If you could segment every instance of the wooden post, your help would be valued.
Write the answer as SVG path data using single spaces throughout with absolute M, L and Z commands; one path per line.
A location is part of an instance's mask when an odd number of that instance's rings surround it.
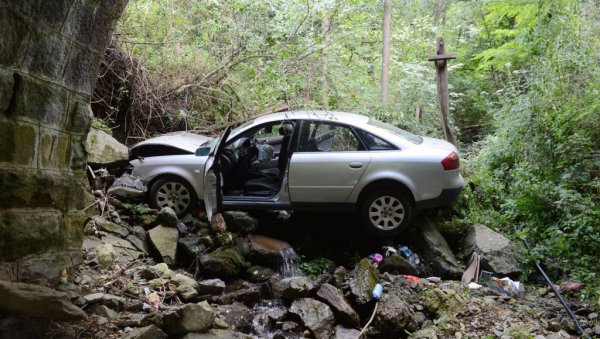
M 448 83 L 447 60 L 452 59 L 456 59 L 456 54 L 445 54 L 444 42 L 442 38 L 438 38 L 437 47 L 437 54 L 434 56 L 429 56 L 426 60 L 435 62 L 437 73 L 437 90 L 443 122 L 443 128 L 446 140 L 456 145 L 455 139 L 449 126 L 449 121 L 448 117 L 449 113 L 449 94 Z

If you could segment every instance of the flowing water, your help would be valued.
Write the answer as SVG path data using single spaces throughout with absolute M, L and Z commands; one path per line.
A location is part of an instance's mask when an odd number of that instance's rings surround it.
M 301 272 L 298 266 L 299 258 L 293 248 L 290 247 L 279 251 L 281 255 L 282 259 L 279 270 L 282 278 L 287 278 L 301 275 Z

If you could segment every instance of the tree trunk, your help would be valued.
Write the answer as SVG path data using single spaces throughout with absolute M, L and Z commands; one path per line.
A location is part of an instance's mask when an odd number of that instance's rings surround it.
M 324 8 L 323 12 L 323 16 L 321 25 L 321 29 L 323 38 L 322 63 L 322 106 L 327 109 L 329 101 L 329 90 L 330 86 L 329 82 L 328 63 L 328 48 L 330 33 L 329 35 L 330 23 L 330 19 L 327 12 L 327 8 Z
M 448 83 L 447 60 L 436 60 L 437 76 L 437 84 L 438 96 L 443 122 L 443 128 L 446 140 L 456 145 L 455 139 L 449 125 L 449 92 Z M 439 38 L 437 44 L 438 46 L 437 55 L 445 55 L 445 47 L 443 38 Z
M 382 65 L 381 88 L 381 95 L 382 101 L 385 105 L 389 102 L 389 73 L 390 51 L 391 26 L 392 6 L 392 0 L 385 0 L 384 5 L 383 30 L 383 42 Z

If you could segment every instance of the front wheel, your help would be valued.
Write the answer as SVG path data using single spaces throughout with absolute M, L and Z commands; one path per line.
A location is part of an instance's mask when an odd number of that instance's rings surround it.
M 155 181 L 149 191 L 149 202 L 152 207 L 158 209 L 166 207 L 171 207 L 179 217 L 184 215 L 197 205 L 198 202 L 197 197 L 193 189 L 189 183 L 183 179 L 175 176 L 164 176 Z
M 387 236 L 397 235 L 407 227 L 412 215 L 412 207 L 407 199 L 400 191 L 392 189 L 382 189 L 370 193 L 362 202 L 360 206 L 360 212 L 363 224 L 372 232 L 378 235 Z

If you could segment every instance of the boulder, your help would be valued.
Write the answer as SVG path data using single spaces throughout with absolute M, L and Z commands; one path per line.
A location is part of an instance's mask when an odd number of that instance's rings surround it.
M 160 329 L 154 325 L 150 325 L 148 326 L 139 328 L 135 328 L 125 334 L 121 339 L 166 339 L 167 335 Z
M 455 290 L 451 289 L 446 289 L 434 288 L 434 289 L 425 291 L 424 294 L 425 308 L 431 313 L 436 314 L 440 316 L 445 313 L 455 313 L 461 309 L 465 306 L 465 301 Z
M 174 310 L 168 311 L 163 314 L 163 328 L 170 336 L 181 335 L 191 332 L 205 332 L 211 327 L 215 315 L 213 310 L 207 302 L 204 301 L 197 304 L 187 304 Z
M 437 333 L 436 332 L 436 328 L 432 326 L 433 327 L 428 327 L 412 333 L 413 334 L 410 334 L 408 338 L 413 339 L 438 339 Z
M 419 249 L 419 254 L 422 254 L 424 260 L 429 263 L 429 267 L 433 275 L 448 279 L 460 279 L 463 269 L 445 240 L 441 234 L 429 219 L 423 219 L 415 224 L 412 230 L 415 230 L 414 238 L 414 242 Z
M 250 335 L 230 330 L 222 329 L 210 329 L 208 332 L 200 334 L 201 333 L 189 333 L 181 338 L 183 339 L 250 339 L 254 338 Z
M 60 251 L 51 251 L 40 254 L 31 254 L 20 259 L 15 263 L 19 282 L 44 284 L 49 281 L 54 282 L 59 280 L 61 274 L 64 270 L 78 265 L 83 263 L 83 257 L 81 249 L 68 249 Z M 11 267 L 11 271 L 15 268 Z M 8 280 L 6 279 L 0 279 L 1 280 Z
M 21 339 L 40 338 L 44 338 L 48 337 L 48 332 L 51 322 L 50 320 L 44 319 L 34 318 L 19 316 L 11 316 L 4 313 L 0 321 L 0 338 Z
M 373 290 L 378 281 L 379 273 L 377 269 L 370 263 L 369 259 L 365 258 L 356 264 L 354 269 L 348 277 L 348 283 L 351 293 L 355 298 L 356 303 L 363 305 L 371 301 Z
M 191 234 L 179 238 L 178 243 L 178 259 L 183 264 L 187 266 L 193 263 L 202 253 L 206 251 L 206 248 L 201 241 L 200 236 L 198 235 Z
M 129 262 L 133 259 L 137 259 L 144 256 L 143 252 L 140 251 L 135 247 L 128 241 L 117 236 L 111 234 L 107 234 L 102 237 L 102 242 L 112 245 L 117 255 L 116 261 Z M 86 239 L 84 242 L 84 247 L 85 243 Z
M 223 232 L 227 230 L 227 226 L 223 217 L 221 213 L 216 213 L 218 214 L 213 215 L 211 219 L 211 229 L 216 232 Z
M 359 335 L 360 331 L 353 329 L 346 328 L 340 325 L 339 325 L 335 327 L 335 331 L 333 337 L 332 335 L 331 339 L 354 339 L 359 338 Z
M 0 309 L 5 313 L 13 313 L 38 318 L 42 318 L 51 320 L 68 321 L 84 319 L 86 316 L 83 310 L 71 303 L 67 293 L 61 292 L 42 286 L 24 283 L 0 281 Z
M 169 265 L 173 265 L 175 263 L 177 247 L 178 236 L 178 232 L 176 228 L 172 228 L 159 225 L 149 231 L 148 233 L 150 241 L 159 254 L 159 255 L 163 262 Z
M 256 266 L 252 266 L 246 270 L 246 273 L 249 279 L 250 280 L 254 282 L 263 282 L 268 280 L 274 274 L 272 270 L 261 266 L 255 265 Z
M 197 289 L 200 295 L 218 295 L 222 294 L 226 287 L 225 282 L 220 279 L 209 279 L 207 280 L 199 281 Z
M 237 250 L 238 249 L 232 247 L 230 248 L 221 248 L 201 256 L 200 259 L 200 271 L 203 276 L 220 278 L 225 279 L 230 279 L 239 275 L 242 270 L 246 268 L 246 265 L 244 259 Z
M 328 304 L 333 310 L 340 322 L 348 324 L 352 326 L 359 326 L 359 317 L 355 310 L 351 307 L 346 299 L 340 290 L 333 286 L 325 282 L 317 292 L 317 297 Z
M 256 284 L 243 284 L 242 287 L 236 290 L 226 293 L 219 297 L 218 301 L 222 304 L 231 304 L 235 302 L 240 302 L 250 307 L 252 307 L 261 300 L 261 290 L 260 285 Z
M 87 159 L 88 163 L 93 163 L 104 164 L 128 159 L 128 148 L 119 142 L 106 132 L 93 128 L 88 132 L 87 138 L 86 149 L 88 153 L 88 157 Z
M 183 274 L 177 273 L 171 278 L 171 282 L 172 282 L 177 286 L 176 291 L 185 302 L 192 300 L 199 295 L 197 290 L 199 285 L 196 280 Z
M 174 210 L 170 207 L 163 207 L 159 212 L 156 217 L 156 222 L 161 225 L 168 227 L 175 228 L 177 228 L 178 220 L 177 215 Z
M 255 262 L 259 264 L 274 265 L 280 265 L 284 260 L 286 255 L 285 250 L 291 249 L 291 245 L 284 241 L 260 235 L 253 234 L 249 234 L 247 238 L 248 238 L 250 249 L 250 258 L 253 263 Z M 295 251 L 294 253 L 288 253 L 288 255 L 295 255 Z
M 102 217 L 97 216 L 92 219 L 98 230 L 99 230 L 113 234 L 123 238 L 127 237 L 130 233 L 128 229 L 125 227 L 108 220 Z
M 217 307 L 215 311 L 225 319 L 226 323 L 230 325 L 234 330 L 242 332 L 249 332 L 252 328 L 253 314 L 252 310 L 243 304 L 238 302 L 235 302 L 229 305 L 221 305 Z
M 402 256 L 395 253 L 390 256 L 385 258 L 379 266 L 379 270 L 382 272 L 387 272 L 398 275 L 410 275 L 419 276 L 419 272 L 417 270 L 407 259 Z
M 223 213 L 223 217 L 226 223 L 227 227 L 229 231 L 239 233 L 246 234 L 255 230 L 258 225 L 258 220 L 248 214 L 249 213 L 238 211 L 227 211 Z
M 405 331 L 412 332 L 417 329 L 417 324 L 410 306 L 403 295 L 399 292 L 392 289 L 383 292 L 375 316 L 373 326 L 383 333 L 387 333 L 396 336 L 400 336 L 406 333 Z
M 310 296 L 314 291 L 316 287 L 307 277 L 299 276 L 298 277 L 294 277 L 282 279 L 275 277 L 271 278 L 269 282 L 275 298 L 280 298 L 287 301 L 291 301 L 296 299 Z
M 332 328 L 335 322 L 335 319 L 332 311 L 326 304 L 311 298 L 302 298 L 294 301 L 292 304 L 289 311 L 300 318 L 304 326 L 309 329 L 316 338 L 328 338 L 332 333 Z
M 98 262 L 102 268 L 107 269 L 112 265 L 117 255 L 112 245 L 107 243 L 102 243 L 95 248 L 96 258 Z
M 110 294 L 100 293 L 89 294 L 84 296 L 83 299 L 87 305 L 100 304 L 108 307 L 116 311 L 120 311 L 123 309 L 126 299 L 122 297 Z
M 516 279 L 522 272 L 518 264 L 519 253 L 517 249 L 508 238 L 484 225 L 477 224 L 469 226 L 460 247 L 460 254 L 464 261 L 470 260 L 473 251 L 479 253 L 481 257 L 480 265 L 481 269 L 493 272 L 498 276 L 503 277 L 508 276 Z
M 338 266 L 335 270 L 333 274 L 333 280 L 337 288 L 342 288 L 345 283 L 346 279 L 348 276 L 348 272 L 346 268 L 342 266 Z
M 116 312 L 110 308 L 104 305 L 96 304 L 92 306 L 87 308 L 86 311 L 89 313 L 95 314 L 100 316 L 111 320 L 115 320 L 119 318 L 119 313 Z
M 126 237 L 126 240 L 130 242 L 133 246 L 142 252 L 147 256 L 151 255 L 150 254 L 150 248 L 147 243 L 143 240 L 134 235 L 131 234 Z

